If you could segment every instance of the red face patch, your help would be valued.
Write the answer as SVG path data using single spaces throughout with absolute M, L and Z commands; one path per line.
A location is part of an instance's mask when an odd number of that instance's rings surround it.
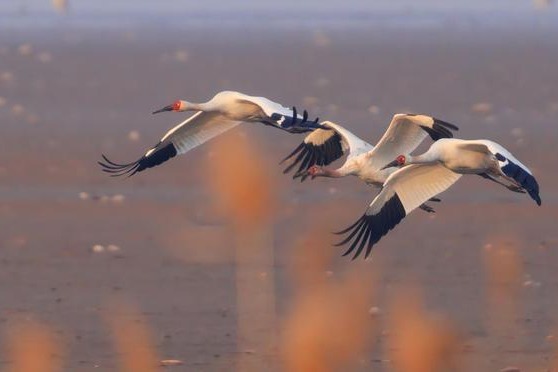
M 401 155 L 399 155 L 396 160 L 399 165 L 404 165 L 406 160 L 405 156 Z
M 313 176 L 314 175 L 317 173 L 318 169 L 315 165 L 313 166 L 308 169 L 308 173 Z
M 178 100 L 173 103 L 172 108 L 175 111 L 179 111 L 181 106 L 181 102 Z

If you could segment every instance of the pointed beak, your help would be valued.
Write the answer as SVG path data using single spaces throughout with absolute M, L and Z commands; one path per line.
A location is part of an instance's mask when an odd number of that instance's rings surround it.
M 382 168 L 380 169 L 382 170 L 392 167 L 398 167 L 399 165 L 398 161 L 396 160 L 395 160 L 391 162 Z
M 151 113 L 154 114 L 155 114 L 167 111 L 173 111 L 173 105 L 170 105 L 166 106 L 160 109 L 153 112 Z

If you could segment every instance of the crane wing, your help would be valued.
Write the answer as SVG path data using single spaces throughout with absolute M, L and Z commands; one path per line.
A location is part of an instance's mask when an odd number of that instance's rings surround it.
M 240 93 L 235 93 L 240 96 L 239 101 L 242 101 L 257 105 L 267 117 L 264 123 L 275 126 L 280 129 L 293 133 L 306 133 L 322 127 L 318 122 L 318 118 L 308 120 L 308 113 L 304 110 L 302 115 L 297 114 L 296 108 L 289 109 L 276 102 L 264 97 L 259 97 L 251 96 Z
M 326 129 L 317 129 L 305 137 L 302 143 L 290 154 L 281 161 L 282 163 L 288 160 L 293 159 L 283 173 L 288 173 L 295 167 L 299 165 L 298 169 L 293 177 L 294 178 L 314 165 L 324 166 L 329 164 L 347 154 L 351 156 L 367 151 L 371 150 L 372 146 L 341 126 L 332 122 L 325 121 L 320 124 Z M 302 181 L 307 177 L 302 176 Z
M 412 165 L 404 167 L 388 177 L 381 192 L 375 197 L 366 210 L 363 216 L 352 225 L 337 234 L 349 234 L 337 246 L 344 245 L 350 242 L 350 246 L 343 256 L 351 254 L 356 249 L 352 259 L 358 258 L 366 246 L 365 258 L 369 256 L 374 245 L 406 216 L 422 204 L 448 188 L 462 176 L 453 172 L 440 164 L 432 165 Z
M 263 97 L 259 97 L 244 95 L 244 99 L 255 104 L 259 106 L 262 110 L 268 117 L 272 117 L 275 113 L 283 115 L 288 116 L 292 115 L 292 110 L 286 107 L 282 106 L 282 105 L 267 98 Z
M 241 121 L 232 121 L 217 113 L 208 113 L 199 111 L 178 125 L 168 131 L 156 145 L 151 148 L 139 159 L 133 162 L 125 164 L 121 164 L 110 161 L 104 154 L 103 156 L 104 162 L 98 162 L 102 167 L 104 171 L 114 176 L 126 175 L 131 176 L 146 169 L 159 165 L 176 156 L 183 154 L 217 136 L 231 129 L 241 123 Z
M 401 154 L 409 154 L 416 149 L 421 142 L 429 135 L 435 141 L 441 138 L 453 138 L 452 130 L 458 131 L 458 127 L 454 125 L 438 119 L 425 115 L 403 114 L 396 114 L 392 119 L 387 130 L 370 154 L 370 160 L 375 164 L 376 168 L 380 169 Z
M 459 145 L 470 150 L 472 146 L 482 147 L 486 149 L 485 151 L 494 155 L 498 161 L 499 166 L 502 172 L 508 177 L 514 181 L 528 192 L 531 198 L 540 206 L 542 203 L 539 193 L 539 186 L 537 181 L 533 175 L 530 169 L 523 164 L 506 149 L 498 143 L 488 140 L 475 140 Z
M 474 144 L 478 144 L 486 147 L 491 153 L 495 155 L 499 154 L 501 155 L 510 161 L 516 164 L 522 168 L 530 174 L 533 174 L 528 167 L 523 164 L 516 158 L 506 149 L 498 143 L 488 140 L 471 140 L 466 143 Z M 499 159 L 500 166 L 504 166 L 508 163 Z
M 465 142 L 456 144 L 460 149 L 464 150 L 478 153 L 482 155 L 489 155 L 493 154 L 490 150 L 485 144 L 467 141 Z

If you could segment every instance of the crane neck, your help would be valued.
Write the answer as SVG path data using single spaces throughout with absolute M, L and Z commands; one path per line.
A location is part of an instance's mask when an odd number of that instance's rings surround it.
M 328 174 L 325 176 L 332 178 L 341 178 L 350 175 L 354 175 L 358 173 L 359 172 L 359 168 L 357 167 L 357 163 L 353 162 L 347 162 L 340 167 L 336 169 L 330 169 L 324 168 L 324 171 Z
M 318 171 L 314 174 L 314 178 L 315 177 L 339 178 L 344 177 L 348 174 L 341 168 L 337 169 L 330 169 L 323 167 L 318 167 Z
M 324 172 L 323 175 L 324 177 L 335 178 L 340 178 L 344 177 L 349 173 L 342 168 L 334 169 L 330 169 L 324 168 L 323 171 Z
M 407 156 L 406 163 L 409 164 L 433 164 L 438 162 L 438 158 L 435 154 L 430 152 L 426 152 L 426 153 L 420 155 L 414 156 Z
M 196 103 L 185 101 L 183 99 L 181 106 L 180 111 L 210 111 L 210 107 L 207 107 L 207 103 Z

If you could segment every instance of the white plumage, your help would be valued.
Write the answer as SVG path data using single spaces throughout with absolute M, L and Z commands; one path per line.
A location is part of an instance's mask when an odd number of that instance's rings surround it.
M 395 114 L 392 119 L 386 131 L 375 147 L 369 144 L 338 124 L 326 121 L 321 123 L 326 129 L 318 129 L 307 135 L 303 143 L 292 152 L 284 161 L 297 156 L 283 172 L 287 172 L 300 163 L 299 170 L 295 173 L 294 178 L 300 177 L 302 182 L 308 177 L 331 177 L 335 178 L 353 175 L 358 177 L 365 182 L 381 188 L 388 176 L 394 172 L 395 168 L 382 169 L 385 165 L 401 152 L 412 152 L 429 135 L 434 140 L 453 136 L 452 130 L 458 130 L 457 126 L 426 115 L 404 114 Z M 327 169 L 322 166 L 327 165 L 344 155 L 346 154 L 347 158 L 343 165 L 337 169 Z M 434 212 L 433 208 L 423 203 L 420 208 L 428 212 Z
M 271 126 L 293 133 L 301 133 L 311 131 L 323 127 L 316 121 L 308 121 L 307 112 L 303 116 L 297 115 L 295 108 L 291 110 L 264 97 L 255 97 L 232 91 L 224 91 L 217 94 L 209 101 L 205 103 L 193 103 L 183 100 L 179 100 L 153 113 L 169 111 L 179 112 L 190 111 L 196 111 L 196 113 L 167 132 L 157 144 L 146 152 L 141 158 L 134 162 L 123 164 L 113 162 L 103 155 L 104 162 L 99 162 L 104 171 L 116 176 L 127 174 L 130 176 L 145 169 L 156 166 L 178 155 L 183 154 L 244 122 L 256 122 Z
M 369 255 L 374 244 L 398 224 L 403 218 L 425 202 L 447 189 L 464 174 L 476 174 L 501 184 L 513 191 L 523 193 L 527 192 L 540 206 L 539 185 L 529 169 L 516 159 L 512 154 L 499 144 L 488 140 L 441 139 L 433 144 L 427 152 L 419 156 L 400 155 L 393 161 L 387 164 L 384 168 L 403 166 L 388 177 L 382 190 L 370 204 L 362 217 L 355 223 L 338 234 L 348 234 L 338 246 L 352 242 L 344 255 L 354 252 L 353 258 L 358 257 L 366 247 L 365 258 Z
M 394 170 L 381 168 L 399 154 L 412 152 L 429 134 L 434 141 L 443 138 L 453 137 L 451 130 L 459 130 L 455 125 L 425 115 L 403 114 L 396 114 L 379 142 L 374 146 L 361 139 L 340 125 L 327 121 L 320 123 L 328 129 L 318 129 L 309 134 L 302 143 L 287 157 L 283 161 L 292 159 L 291 164 L 283 171 L 287 173 L 297 165 L 300 165 L 293 178 L 300 177 L 302 182 L 308 177 L 342 177 L 353 175 L 358 177 L 367 183 L 380 187 Z M 342 166 L 336 169 L 327 169 L 322 167 L 338 159 L 347 154 L 347 158 Z
M 476 174 L 502 185 L 515 192 L 527 192 L 537 204 L 541 206 L 541 200 L 539 194 L 539 186 L 530 169 L 523 164 L 506 149 L 498 143 L 485 139 L 477 140 L 445 139 L 432 144 L 428 151 L 418 156 L 414 156 L 402 154 L 386 166 L 401 166 L 411 164 L 441 164 L 454 172 L 461 174 Z

